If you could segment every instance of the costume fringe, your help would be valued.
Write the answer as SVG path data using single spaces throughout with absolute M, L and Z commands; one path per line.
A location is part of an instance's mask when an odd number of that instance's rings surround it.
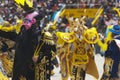
M 1 62 L 2 60 L 3 67 L 5 70 L 8 76 L 11 72 L 12 74 L 13 63 L 10 59 L 6 58 L 8 57 L 3 55 L 1 57 L 0 55 Z
M 5 76 L 3 75 L 1 71 L 0 73 L 0 80 L 10 80 Z
M 22 80 L 26 80 L 27 79 L 23 76 L 19 76 L 21 77 L 18 79 Z
M 112 40 L 111 32 L 109 32 L 104 42 L 102 42 L 99 38 L 98 43 L 98 44 L 103 52 L 105 52 L 107 50 L 108 46 L 108 42 Z

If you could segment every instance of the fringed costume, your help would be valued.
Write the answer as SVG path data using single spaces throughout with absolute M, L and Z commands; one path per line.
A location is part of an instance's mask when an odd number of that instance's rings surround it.
M 26 15 L 25 17 L 25 21 L 24 19 L 22 23 L 22 21 L 18 21 L 17 25 L 16 25 L 12 27 L 0 27 L 0 36 L 14 41 L 16 42 L 15 47 L 15 54 L 13 68 L 13 75 L 12 80 L 35 80 L 34 77 L 35 77 L 34 72 L 34 64 L 32 58 L 36 47 L 38 42 L 38 35 L 40 35 L 38 30 L 38 26 L 37 28 L 36 24 L 39 25 L 37 21 L 39 20 L 39 21 L 45 16 L 40 16 L 36 11 L 35 13 L 32 3 L 28 0 L 15 0 L 16 3 L 25 10 Z M 19 23 L 21 24 L 18 24 Z
M 15 27 L 5 27 L 5 26 L 0 28 L 1 31 L 0 32 L 1 33 L 0 36 L 14 41 L 16 42 L 15 47 L 15 55 L 13 67 L 13 74 L 12 79 L 15 80 L 20 80 L 21 76 L 25 77 L 28 80 L 34 80 L 34 68 L 31 66 L 33 66 L 32 63 L 33 65 L 32 61 L 32 57 L 35 49 L 35 45 L 37 44 L 37 36 L 35 27 L 34 26 L 36 25 L 32 25 L 29 29 L 26 29 L 25 26 L 19 27 L 21 29 L 17 30 L 16 31 Z M 3 62 L 6 58 L 2 57 Z M 13 31 L 15 30 L 16 32 Z M 4 65 L 6 65 L 5 63 Z
M 0 55 L 1 59 L 2 63 L 3 63 L 3 67 L 5 70 L 7 74 L 7 76 L 11 76 L 11 74 L 13 70 L 12 71 L 13 67 L 13 63 L 7 56 L 3 55 L 1 57 Z
M 116 25 L 114 25 L 113 28 L 110 28 L 109 31 L 113 33 L 112 34 L 113 39 L 112 40 L 108 42 L 108 47 L 106 51 L 105 52 L 105 57 L 104 70 L 103 75 L 101 79 L 102 80 L 120 80 L 120 26 Z
M 58 36 L 57 45 L 58 45 L 57 48 L 58 50 L 57 51 L 60 62 L 61 73 L 62 79 L 63 80 L 68 80 L 69 76 L 72 75 L 72 70 L 71 72 L 72 68 L 71 70 L 72 64 L 72 55 L 73 53 L 71 49 L 71 42 L 72 44 L 74 40 L 75 42 L 75 34 L 73 33 L 67 33 L 57 32 L 57 38 Z
M 84 33 L 82 34 L 82 38 L 78 38 L 77 36 L 75 43 L 74 41 L 74 47 L 73 62 L 73 67 L 74 65 L 73 70 L 74 79 L 73 77 L 72 80 L 85 80 L 85 77 L 86 73 L 91 75 L 96 79 L 100 78 L 99 77 L 98 72 L 94 59 L 94 49 L 93 44 L 97 43 L 99 37 L 98 36 L 97 32 L 95 28 L 92 28 L 84 30 Z
M 91 42 L 89 42 L 91 41 L 87 42 L 88 38 L 87 40 L 83 38 L 84 39 L 81 39 L 77 37 L 76 36 L 74 33 L 67 33 L 57 32 L 58 40 L 58 54 L 60 61 L 61 70 L 62 80 L 68 80 L 68 79 L 70 76 L 72 80 L 85 80 L 85 74 L 88 73 L 92 75 L 97 79 L 98 79 L 98 74 L 96 66 L 94 60 L 94 53 L 93 55 L 94 47 L 90 44 L 95 43 L 98 41 L 96 40 L 95 40 Z M 92 34 L 91 36 L 93 39 L 93 35 L 94 36 L 97 38 L 99 37 L 95 34 L 95 35 Z M 93 69 L 89 70 L 91 67 L 92 65 Z M 87 35 L 85 33 L 85 37 L 86 36 L 88 36 L 89 32 Z M 91 71 L 92 70 L 94 71 Z
M 12 74 L 13 70 L 12 72 L 13 66 L 13 62 L 10 58 L 9 53 L 9 48 L 8 44 L 4 41 L 1 41 L 2 45 L 1 46 L 1 51 L 0 60 L 2 61 L 3 67 L 4 68 L 7 75 L 7 76 L 12 77 Z M 3 40 L 4 40 L 4 39 L 3 38 Z
M 0 59 L 0 80 L 9 80 L 7 76 L 7 74 L 3 67 L 2 61 Z
M 22 26 L 21 29 L 20 33 L 18 35 L 16 40 L 15 55 L 14 61 L 13 72 L 13 76 L 12 80 L 20 80 L 20 79 L 22 75 L 25 79 L 26 77 L 26 80 L 34 80 L 34 64 L 32 60 L 32 57 L 33 55 L 38 42 L 38 35 L 37 31 L 38 31 L 36 26 L 34 22 L 33 24 L 30 25 L 32 26 L 28 26 L 27 24 Z
M 34 54 L 34 57 L 37 57 L 38 59 L 36 63 L 35 64 L 35 80 L 51 80 L 50 77 L 51 75 L 52 61 L 55 57 L 56 55 L 56 46 L 54 42 L 52 34 L 49 32 L 43 32 L 40 40 Z
M 78 20 L 74 20 L 77 22 L 72 22 L 75 24 L 71 25 L 70 29 L 70 33 L 67 33 L 57 32 L 58 41 L 57 39 L 58 54 L 60 61 L 60 66 L 61 70 L 62 80 L 68 80 L 68 78 L 71 78 L 71 80 L 85 80 L 85 77 L 86 73 L 93 75 L 97 80 L 99 76 L 98 73 L 97 69 L 94 59 L 94 47 L 91 45 L 97 43 L 98 39 L 98 35 L 96 30 L 95 28 L 87 29 L 86 26 L 82 25 L 84 24 L 84 21 L 79 22 L 79 19 L 76 19 Z M 84 17 L 80 20 L 82 20 L 86 17 Z
M 11 72 L 12 74 L 12 70 L 13 62 L 10 61 L 10 59 L 8 59 L 8 45 L 3 41 L 0 42 L 3 44 L 0 45 L 1 47 L 0 52 L 1 50 L 0 59 L 0 80 L 8 80 L 9 79 L 8 76 Z
M 34 65 L 32 59 L 32 57 L 34 53 L 34 51 L 38 42 L 38 30 L 35 24 L 35 22 L 30 22 L 30 23 L 22 25 L 23 26 L 19 27 L 21 29 L 17 29 L 18 27 L 16 29 L 16 27 L 12 29 L 10 28 L 12 27 L 4 27 L 4 30 L 1 26 L 0 31 L 1 29 L 0 34 L 1 32 L 0 36 L 14 41 L 16 42 L 15 47 L 15 55 L 13 69 L 13 75 L 12 80 L 21 80 L 19 79 L 24 77 L 25 78 L 28 80 L 34 80 Z M 31 18 L 32 17 L 33 20 L 35 20 L 34 17 L 38 15 L 34 15 L 32 16 L 31 15 L 30 20 Z M 15 30 L 16 32 L 13 31 Z M 22 75 L 23 77 L 21 77 Z

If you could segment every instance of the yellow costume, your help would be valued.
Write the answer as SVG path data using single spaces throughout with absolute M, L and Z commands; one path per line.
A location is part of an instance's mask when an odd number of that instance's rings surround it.
M 60 65 L 62 77 L 62 80 L 68 80 L 69 75 L 72 75 L 71 66 L 72 68 L 72 60 L 71 62 L 72 58 L 72 55 L 73 53 L 70 48 L 70 44 L 75 41 L 75 34 L 73 33 L 65 33 L 57 32 L 58 42 L 57 40 L 58 48 L 57 47 L 58 51 L 57 53 L 60 61 Z
M 12 73 L 13 63 L 9 58 L 8 60 L 8 57 L 4 55 L 1 55 L 0 58 L 2 62 L 3 66 L 3 67 L 5 70 L 7 74 L 8 75 Z
M 94 47 L 93 49 L 92 44 L 96 43 L 97 42 L 99 37 L 98 38 L 97 32 L 95 28 L 91 28 L 93 29 L 88 29 L 84 32 L 83 37 L 81 40 L 79 37 L 77 37 L 75 33 L 71 32 L 72 33 L 67 33 L 57 32 L 58 42 L 57 40 L 58 48 L 58 55 L 60 60 L 61 72 L 62 76 L 62 80 L 68 80 L 68 79 L 70 76 L 72 80 L 84 80 L 85 78 L 85 72 L 86 72 L 92 75 L 93 75 L 97 80 L 99 76 L 97 70 L 94 60 L 94 54 L 93 56 Z M 93 69 L 90 69 L 91 68 Z
M 19 33 L 22 25 L 22 20 L 17 20 L 17 24 L 13 26 L 9 23 L 10 22 L 5 21 L 4 25 L 0 25 L 0 30 L 7 32 L 15 31 L 17 34 Z
M 0 57 L 0 80 L 10 80 L 8 79 L 6 70 L 5 70 L 5 67 L 3 63 L 5 63 L 5 62 L 3 62 L 2 58 L 3 59 L 3 57 Z M 6 68 L 10 69 L 10 68 L 8 68 L 7 66 L 9 66 L 10 64 L 5 64 L 7 65 Z M 6 63 L 8 63 L 7 61 Z M 12 69 L 12 68 L 11 69 Z
M 5 76 L 3 75 L 1 71 L 0 73 L 0 80 L 10 80 Z
M 104 41 L 103 43 L 100 39 L 99 39 L 97 43 L 100 47 L 103 52 L 105 52 L 107 50 L 108 46 L 108 42 L 113 39 L 112 38 L 111 34 L 113 34 L 108 30 L 114 26 L 109 26 L 107 27 L 108 33 L 107 31 L 106 37 Z

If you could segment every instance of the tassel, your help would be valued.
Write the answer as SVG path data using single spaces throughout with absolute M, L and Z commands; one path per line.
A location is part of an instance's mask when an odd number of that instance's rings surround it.
M 7 74 L 7 75 L 11 73 L 12 73 L 13 63 L 13 62 L 8 59 L 7 56 L 0 56 L 0 58 L 2 61 L 3 67 L 5 70 Z
M 0 73 L 0 80 L 10 80 L 5 76 L 3 75 L 1 71 Z
M 22 80 L 26 80 L 27 79 L 23 76 L 19 76 L 21 77 L 18 79 Z

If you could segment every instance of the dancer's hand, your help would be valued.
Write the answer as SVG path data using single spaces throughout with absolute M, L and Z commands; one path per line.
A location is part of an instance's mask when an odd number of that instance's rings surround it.
M 38 59 L 38 56 L 33 56 L 32 59 L 34 63 L 36 63 Z

